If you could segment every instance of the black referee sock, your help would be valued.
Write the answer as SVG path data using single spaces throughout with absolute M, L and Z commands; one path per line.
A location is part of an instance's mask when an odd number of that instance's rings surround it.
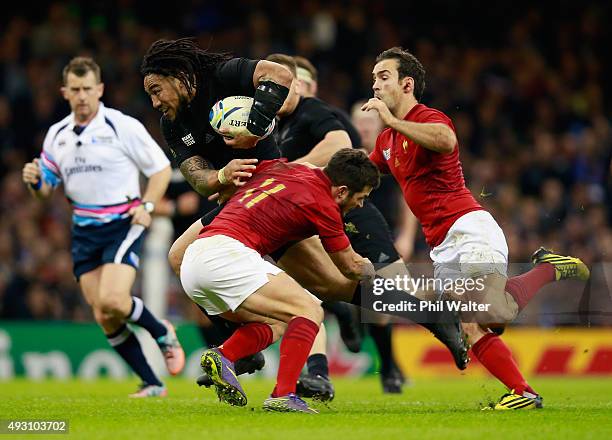
M 129 321 L 142 327 L 147 330 L 157 342 L 158 338 L 167 334 L 167 327 L 155 317 L 148 309 L 140 298 L 132 296 L 132 307 L 127 319 Z
M 390 324 L 381 325 L 377 324 L 368 324 L 368 331 L 374 342 L 379 355 L 381 367 L 380 370 L 380 374 L 384 377 L 388 377 L 392 369 L 393 362 L 392 345 L 392 325 Z
M 307 367 L 309 375 L 315 376 L 319 375 L 325 378 L 329 378 L 329 373 L 328 360 L 325 354 L 318 353 L 309 356 L 307 360 Z
M 145 357 L 140 344 L 134 333 L 124 323 L 118 330 L 106 336 L 110 344 L 140 378 L 142 382 L 148 385 L 155 385 L 162 386 L 161 382 L 152 370 Z

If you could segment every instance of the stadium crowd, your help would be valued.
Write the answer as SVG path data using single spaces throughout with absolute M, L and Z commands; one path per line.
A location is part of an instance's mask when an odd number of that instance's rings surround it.
M 383 49 L 399 44 L 416 54 L 427 70 L 428 81 L 423 102 L 448 114 L 456 126 L 467 183 L 481 204 L 492 212 L 507 236 L 511 262 L 527 263 L 532 252 L 543 244 L 561 253 L 580 256 L 587 264 L 609 261 L 612 254 L 612 189 L 610 179 L 612 140 L 610 87 L 605 81 L 612 71 L 607 53 L 610 39 L 606 6 L 584 3 L 572 6 L 565 2 L 555 12 L 537 4 L 525 9 L 490 4 L 477 14 L 435 0 L 403 10 L 392 2 L 340 1 L 306 1 L 297 6 L 278 0 L 263 2 L 234 1 L 226 5 L 195 1 L 173 6 L 173 13 L 157 15 L 142 1 L 96 2 L 80 5 L 73 2 L 54 2 L 36 12 L 14 10 L 0 18 L 0 319 L 92 319 L 72 276 L 69 237 L 70 211 L 60 192 L 43 205 L 30 198 L 20 178 L 23 164 L 39 154 L 46 129 L 67 113 L 67 106 L 59 94 L 62 66 L 76 54 L 92 55 L 100 64 L 106 89 L 103 102 L 141 120 L 162 146 L 157 113 L 149 107 L 138 68 L 145 50 L 156 38 L 195 35 L 204 46 L 252 58 L 263 58 L 276 51 L 308 57 L 319 69 L 319 97 L 348 111 L 354 102 L 371 96 L 373 58 Z M 420 234 L 410 260 L 428 262 L 428 249 Z M 521 322 L 546 324 L 565 323 L 545 320 L 538 313 L 529 315 Z M 550 308 L 556 297 L 552 294 L 532 307 Z M 424 26 L 432 21 L 418 18 L 438 13 L 436 27 Z

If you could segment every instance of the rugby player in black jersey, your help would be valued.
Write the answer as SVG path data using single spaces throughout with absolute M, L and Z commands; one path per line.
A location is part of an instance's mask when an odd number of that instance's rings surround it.
M 221 180 L 236 181 L 240 178 L 248 178 L 257 161 L 278 158 L 279 152 L 272 137 L 263 139 L 256 136 L 245 136 L 241 139 L 224 138 L 214 131 L 208 122 L 209 109 L 220 99 L 235 95 L 254 96 L 255 111 L 251 113 L 248 127 L 250 132 L 263 134 L 288 94 L 285 85 L 290 85 L 291 77 L 281 65 L 262 60 L 252 60 L 203 51 L 192 39 L 185 38 L 172 41 L 161 40 L 153 43 L 143 60 L 141 71 L 144 77 L 144 88 L 151 97 L 153 106 L 162 112 L 161 129 L 176 165 L 189 183 L 200 195 L 207 196 L 222 189 Z M 203 225 L 208 224 L 219 211 L 220 206 L 197 221 L 175 241 L 168 255 L 172 268 L 178 276 L 184 250 L 196 237 Z M 207 343 L 218 345 L 232 333 L 236 326 L 218 317 L 208 316 L 219 332 L 207 332 Z M 263 356 L 259 354 L 236 363 L 236 373 L 252 372 L 263 367 Z M 324 350 L 318 350 L 316 358 L 324 358 L 327 366 Z M 316 346 L 325 346 L 324 329 L 318 337 L 324 340 Z M 206 377 L 201 377 L 199 383 L 207 386 Z M 333 392 L 326 395 L 333 399 Z
M 153 43 L 145 55 L 141 67 L 146 92 L 151 96 L 153 106 L 162 112 L 162 132 L 183 175 L 196 191 L 205 196 L 241 185 L 241 180 L 250 176 L 257 160 L 270 159 L 278 155 L 271 138 L 261 139 L 286 99 L 293 76 L 285 67 L 270 61 L 235 58 L 203 50 L 190 38 L 175 40 L 161 40 Z M 279 261 L 286 271 L 304 287 L 323 299 L 360 302 L 361 298 L 359 284 L 345 277 L 332 265 L 327 264 L 326 255 L 319 240 L 313 237 L 295 244 L 285 251 Z M 216 134 L 208 122 L 208 111 L 217 100 L 232 95 L 254 96 L 254 101 L 247 125 L 248 134 L 230 139 Z M 459 368 L 464 368 L 467 363 L 467 347 L 463 339 L 458 320 L 448 315 L 437 314 L 426 321 L 429 329 L 448 346 Z M 217 212 L 213 211 L 192 225 L 172 246 L 169 259 L 174 271 L 178 274 L 185 249 L 196 237 L 203 225 L 208 224 Z M 408 301 L 419 301 L 407 297 Z
M 258 160 L 279 158 L 279 152 L 272 138 L 263 139 L 253 136 L 231 139 L 224 138 L 215 132 L 208 122 L 210 109 L 219 99 L 235 95 L 254 96 L 258 103 L 248 127 L 251 133 L 263 135 L 287 95 L 291 77 L 281 66 L 271 62 L 232 57 L 228 54 L 208 52 L 200 48 L 193 39 L 184 38 L 175 40 L 160 40 L 153 43 L 144 57 L 141 67 L 146 92 L 150 95 L 153 107 L 163 113 L 160 123 L 162 132 L 176 165 L 189 183 L 200 195 L 208 196 L 222 189 L 221 179 L 229 181 L 248 176 Z M 174 242 L 169 254 L 169 262 L 178 275 L 184 250 L 193 240 L 202 227 L 202 222 L 198 220 Z M 263 357 L 260 353 L 252 359 L 236 362 L 237 373 L 263 368 Z M 230 322 L 209 317 L 221 332 L 219 341 L 207 341 L 217 345 L 227 338 L 235 328 Z

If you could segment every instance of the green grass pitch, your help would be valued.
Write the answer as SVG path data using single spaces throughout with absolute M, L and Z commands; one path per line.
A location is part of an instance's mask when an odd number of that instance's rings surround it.
M 418 380 L 401 395 L 382 395 L 377 379 L 336 379 L 337 398 L 329 405 L 316 404 L 321 414 L 315 416 L 299 414 L 270 414 L 261 410 L 261 404 L 271 389 L 272 382 L 261 379 L 243 381 L 250 401 L 246 408 L 234 408 L 219 403 L 212 390 L 197 387 L 192 381 L 171 378 L 167 382 L 170 393 L 167 398 L 138 400 L 125 397 L 136 387 L 136 381 L 120 382 L 101 380 L 91 382 L 67 381 L 32 382 L 21 380 L 0 383 L 0 419 L 68 419 L 70 432 L 66 435 L 13 436 L 1 434 L 0 438 L 36 438 L 129 439 L 134 440 L 157 439 L 271 439 L 276 438 L 320 440 L 329 438 L 336 439 L 448 439 L 495 440 L 507 438 L 522 439 L 612 439 L 612 379 L 539 379 L 531 381 L 544 396 L 545 410 L 505 412 L 480 411 L 481 406 L 498 398 L 504 389 L 491 379 Z

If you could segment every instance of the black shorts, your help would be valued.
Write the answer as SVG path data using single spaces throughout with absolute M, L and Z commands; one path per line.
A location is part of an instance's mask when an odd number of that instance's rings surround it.
M 213 325 L 225 339 L 229 338 L 235 330 L 239 328 L 242 324 L 231 321 L 228 320 L 219 315 L 209 315 L 205 309 L 198 304 L 196 304 L 197 306 L 202 312 L 211 322 Z
M 392 234 L 388 225 L 383 216 L 375 205 L 367 199 L 362 208 L 356 208 L 352 210 L 344 217 L 345 231 L 349 239 L 354 250 L 360 255 L 368 259 L 379 268 L 381 267 L 377 265 L 386 265 L 394 262 L 400 258 L 394 246 Z
M 209 225 L 220 212 L 226 204 L 221 204 L 208 212 L 200 219 L 202 224 L 202 227 Z

